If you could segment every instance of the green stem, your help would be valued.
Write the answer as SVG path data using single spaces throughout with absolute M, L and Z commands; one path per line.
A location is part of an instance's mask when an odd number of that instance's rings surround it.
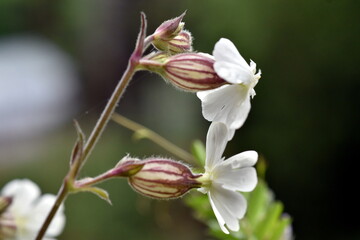
M 171 153 L 183 160 L 194 163 L 194 159 L 192 155 L 169 141 L 153 131 L 135 122 L 120 115 L 121 114 L 114 113 L 112 117 L 113 120 L 119 124 L 133 131 L 138 134 L 142 137 L 147 138 L 160 146 Z
M 111 173 L 113 172 L 109 171 L 92 178 L 86 178 L 82 180 L 77 180 L 74 185 L 75 188 L 79 189 L 83 188 L 88 187 L 101 182 L 108 179 L 111 175 Z
M 135 72 L 136 65 L 135 65 L 130 62 L 125 73 L 123 77 L 120 81 L 115 90 L 104 110 L 98 121 L 89 138 L 84 148 L 82 163 L 83 165 L 93 149 L 96 143 L 99 139 L 106 126 L 110 119 L 120 98 L 124 92 L 125 89 L 132 77 Z
M 68 185 L 66 179 L 63 183 L 63 184 L 60 189 L 55 202 L 53 206 L 39 232 L 36 238 L 36 240 L 42 240 L 44 235 L 50 224 L 53 218 L 64 200 L 65 200 L 69 193 Z
M 110 119 L 112 114 L 114 111 L 118 101 L 122 95 L 125 89 L 132 77 L 136 70 L 136 66 L 130 60 L 128 67 L 122 78 L 116 88 L 92 132 L 85 146 L 80 164 L 74 164 L 70 170 L 68 174 L 66 179 L 71 179 L 72 182 L 76 177 L 82 166 L 83 166 L 95 145 L 96 144 Z M 43 237 L 48 227 L 56 213 L 61 204 L 66 198 L 69 193 L 68 187 L 66 187 L 69 183 L 69 181 L 65 180 L 57 196 L 56 201 L 51 210 L 38 234 L 36 240 L 41 240 Z
M 50 211 L 35 240 L 41 240 L 46 233 L 47 229 L 60 206 L 72 190 L 74 182 L 79 172 L 99 139 L 111 117 L 119 101 L 132 77 L 137 70 L 137 67 L 144 51 L 144 43 L 146 28 L 146 21 L 145 14 L 141 12 L 141 26 L 135 49 L 130 58 L 126 69 L 121 79 L 118 83 L 111 97 L 97 122 L 86 143 L 81 157 L 79 158 L 77 163 L 72 165 L 67 175 L 66 176 L 58 194 L 55 202 Z

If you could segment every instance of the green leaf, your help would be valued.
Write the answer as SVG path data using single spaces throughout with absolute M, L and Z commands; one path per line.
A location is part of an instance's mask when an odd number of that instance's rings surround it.
M 107 191 L 103 189 L 96 187 L 85 187 L 81 188 L 78 188 L 77 191 L 88 192 L 94 193 L 96 195 L 102 199 L 106 201 L 111 205 L 112 205 L 112 203 L 109 197 L 109 195 Z
M 204 166 L 205 164 L 206 154 L 206 150 L 204 145 L 200 140 L 196 140 L 192 142 L 191 151 L 195 159 L 200 165 L 200 166 Z
M 258 162 L 257 162 L 256 166 L 258 177 L 258 178 L 263 179 L 265 179 L 266 170 L 267 168 L 267 164 L 265 158 L 263 156 L 259 156 Z
M 261 223 L 259 224 L 255 230 L 255 235 L 257 236 L 259 240 L 268 239 L 269 239 L 269 235 L 271 235 L 279 217 L 281 214 L 283 210 L 283 206 L 281 202 L 275 202 L 270 205 L 265 217 Z
M 203 221 L 207 221 L 213 217 L 212 209 L 209 202 L 208 197 L 207 195 L 198 193 L 191 193 L 193 194 L 188 194 L 184 199 L 186 204 L 195 210 L 195 217 Z
M 270 200 L 269 197 L 269 191 L 265 182 L 264 181 L 259 179 L 259 181 L 256 187 L 253 192 L 250 193 L 248 199 L 248 207 L 246 217 L 248 222 L 252 229 L 255 229 L 257 225 L 266 214 L 266 209 Z
M 281 217 L 283 218 L 279 219 L 276 225 L 273 229 L 271 238 L 268 240 L 281 240 L 287 227 L 291 224 L 291 218 L 289 217 Z

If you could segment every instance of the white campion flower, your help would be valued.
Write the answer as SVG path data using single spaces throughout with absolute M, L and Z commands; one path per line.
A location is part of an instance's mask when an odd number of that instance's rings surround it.
M 223 232 L 228 234 L 230 230 L 235 231 L 239 231 L 239 219 L 243 218 L 247 208 L 247 203 L 245 198 L 237 191 L 246 192 L 250 192 L 257 186 L 257 176 L 255 168 L 251 167 L 256 163 L 258 156 L 257 152 L 253 151 L 246 151 L 233 156 L 225 160 L 222 156 L 228 140 L 228 129 L 223 123 L 217 122 L 213 122 L 210 127 L 207 135 L 206 146 L 205 174 L 197 180 L 204 184 L 198 190 L 203 193 L 207 193 L 213 210 L 220 226 Z
M 10 182 L 5 185 L 0 194 L 1 197 L 6 197 L 11 198 L 11 203 L 0 216 L 0 228 L 2 224 L 2 220 L 4 221 L 4 225 L 12 229 L 11 234 L 5 236 L 5 240 L 31 240 L 35 238 L 56 199 L 55 195 L 49 194 L 40 195 L 40 188 L 34 183 L 27 179 L 18 179 Z M 60 234 L 64 228 L 65 222 L 64 208 L 62 204 L 47 231 L 44 239 L 48 240 L 52 239 Z
M 256 64 L 252 61 L 248 64 L 240 54 L 233 43 L 229 39 L 221 38 L 215 45 L 213 53 L 215 59 L 214 68 L 216 73 L 223 79 L 230 84 L 224 85 L 216 89 L 197 92 L 197 96 L 202 102 L 202 111 L 204 118 L 210 121 L 225 123 L 231 131 L 229 135 L 229 139 L 231 139 L 235 130 L 241 127 L 245 121 L 250 110 L 250 98 L 255 96 L 254 88 L 261 76 L 261 70 L 256 74 Z

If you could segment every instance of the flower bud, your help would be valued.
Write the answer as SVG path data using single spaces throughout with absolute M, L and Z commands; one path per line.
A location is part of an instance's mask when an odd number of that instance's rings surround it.
M 152 43 L 158 50 L 166 52 L 172 54 L 187 52 L 192 50 L 192 37 L 190 33 L 184 29 L 184 24 L 185 23 L 181 22 L 185 14 L 185 12 L 178 17 L 174 18 L 175 19 L 168 20 L 161 24 L 156 30 L 152 36 Z
M 214 89 L 228 83 L 218 76 L 214 69 L 214 60 L 212 56 L 204 53 L 184 53 L 171 56 L 161 53 L 163 54 L 156 54 L 140 61 L 141 67 L 143 68 L 160 74 L 163 78 L 177 87 L 184 90 L 193 92 Z
M 170 53 L 170 54 L 174 54 L 192 51 L 192 38 L 191 33 L 185 30 L 182 31 L 172 38 L 168 39 L 164 39 L 160 38 L 154 39 L 152 43 L 158 50 Z
M 200 187 L 200 183 L 196 179 L 202 175 L 194 175 L 186 165 L 169 159 L 146 159 L 141 162 L 145 164 L 142 169 L 134 175 L 130 176 L 128 179 L 131 186 L 139 193 L 149 197 L 160 199 L 167 199 L 180 197 L 191 189 Z
M 167 40 L 171 39 L 177 35 L 177 34 L 183 30 L 184 23 L 182 22 L 181 22 L 186 13 L 185 11 L 184 13 L 177 17 L 173 19 L 168 20 L 162 23 L 155 31 L 153 35 L 152 35 L 154 39 L 160 39 Z

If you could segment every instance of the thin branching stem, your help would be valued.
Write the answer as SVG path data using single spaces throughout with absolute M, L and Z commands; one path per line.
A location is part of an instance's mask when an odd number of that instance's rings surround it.
M 131 130 L 140 137 L 149 139 L 155 143 L 169 152 L 180 158 L 180 159 L 191 163 L 195 163 L 195 161 L 192 155 L 186 151 L 171 142 L 158 134 L 142 125 L 139 124 L 131 120 L 126 118 L 120 114 L 114 113 L 112 117 L 113 120 L 117 123 Z
M 87 141 L 83 150 L 82 155 L 78 160 L 78 164 L 72 164 L 67 175 L 66 176 L 60 189 L 54 204 L 51 209 L 40 230 L 35 240 L 41 240 L 45 234 L 51 222 L 62 203 L 67 197 L 72 190 L 74 190 L 73 182 L 76 178 L 79 172 L 91 153 L 94 147 L 98 141 L 107 125 L 121 97 L 135 72 L 138 70 L 137 67 L 144 51 L 144 42 L 146 31 L 146 18 L 144 13 L 141 13 L 141 26 L 135 49 L 129 60 L 127 68 L 124 73 L 102 113 Z

